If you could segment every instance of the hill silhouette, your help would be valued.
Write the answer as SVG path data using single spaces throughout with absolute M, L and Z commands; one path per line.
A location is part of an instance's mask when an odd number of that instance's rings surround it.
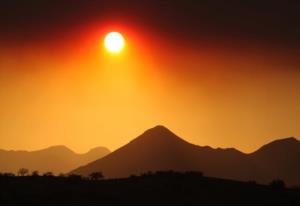
M 0 172 L 17 172 L 19 168 L 26 168 L 32 171 L 36 170 L 42 173 L 50 171 L 57 174 L 60 173 L 65 173 L 71 170 L 71 169 L 95 160 L 102 157 L 106 155 L 111 151 L 103 147 L 99 147 L 92 149 L 88 152 L 84 154 L 78 154 L 74 152 L 65 146 L 53 146 L 48 148 L 36 151 L 28 152 L 30 151 L 14 151 L 0 150 Z
M 83 175 L 88 175 L 93 172 L 98 171 L 102 171 L 107 178 L 114 178 L 127 177 L 133 174 L 140 174 L 149 171 L 163 171 L 167 170 L 182 171 L 202 171 L 205 175 L 222 178 L 246 181 L 253 180 L 263 183 L 267 183 L 278 178 L 283 179 L 289 185 L 300 185 L 300 166 L 298 166 L 300 161 L 300 146 L 299 141 L 294 138 L 289 138 L 276 141 L 266 145 L 251 154 L 245 154 L 233 148 L 225 149 L 216 149 L 206 146 L 203 147 L 191 144 L 182 139 L 163 126 L 157 126 L 148 130 L 124 146 L 106 156 L 74 170 L 71 173 Z

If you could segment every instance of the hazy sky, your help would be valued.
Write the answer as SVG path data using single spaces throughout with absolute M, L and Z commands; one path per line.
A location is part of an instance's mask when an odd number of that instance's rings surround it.
M 84 152 L 92 147 L 105 146 L 113 150 L 126 143 L 147 129 L 158 124 L 165 125 L 182 137 L 195 144 L 217 147 L 235 147 L 247 153 L 274 139 L 292 136 L 300 137 L 300 62 L 299 58 L 300 50 L 300 16 L 299 12 L 300 6 L 298 1 L 278 4 L 271 1 L 244 3 L 212 1 L 128 1 L 75 1 L 26 1 L 1 1 L 0 10 L 0 143 L 0 148 L 35 150 L 52 145 L 63 144 L 79 152 Z M 120 56 L 109 55 L 103 48 L 102 42 L 105 34 L 113 29 L 123 33 L 126 40 L 126 47 Z

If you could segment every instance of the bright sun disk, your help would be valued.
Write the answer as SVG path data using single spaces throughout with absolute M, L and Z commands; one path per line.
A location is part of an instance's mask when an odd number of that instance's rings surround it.
M 104 43 L 107 50 L 113 53 L 118 53 L 123 49 L 124 45 L 124 39 L 122 35 L 118 32 L 111 32 L 107 34 L 104 40 Z

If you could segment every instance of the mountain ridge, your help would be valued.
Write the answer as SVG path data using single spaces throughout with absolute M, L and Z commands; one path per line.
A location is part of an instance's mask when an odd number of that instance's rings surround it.
M 298 182 L 297 171 L 300 175 L 300 167 L 291 171 L 291 166 L 281 161 L 282 158 L 278 157 L 278 162 L 272 163 L 270 158 L 260 151 L 265 151 L 264 146 L 253 152 L 248 154 L 242 152 L 234 148 L 219 148 L 215 149 L 208 146 L 200 146 L 189 143 L 175 134 L 165 127 L 160 125 L 147 130 L 143 133 L 115 151 L 104 157 L 89 163 L 71 171 L 73 173 L 83 175 L 87 175 L 92 172 L 97 171 L 103 172 L 106 177 L 111 178 L 127 177 L 133 174 L 139 174 L 149 171 L 167 170 L 184 171 L 201 171 L 210 176 L 247 181 L 252 180 L 265 183 L 277 178 L 283 179 L 289 184 L 300 184 L 300 177 Z M 293 140 L 286 138 L 278 142 L 298 142 L 298 140 Z M 300 155 L 295 151 L 295 158 L 292 162 L 300 161 Z M 269 164 L 273 171 L 270 170 L 265 166 Z M 277 155 L 270 155 L 272 157 Z
M 63 145 L 56 145 L 41 149 L 32 151 L 20 150 L 6 150 L 0 149 L 0 172 L 11 172 L 16 173 L 19 168 L 26 168 L 32 171 L 37 170 L 42 173 L 50 171 L 56 174 L 61 173 L 65 173 L 73 168 L 89 162 L 102 157 L 106 155 L 111 152 L 107 148 L 103 147 L 97 147 L 92 149 L 85 153 L 80 154 L 75 152 L 67 147 Z

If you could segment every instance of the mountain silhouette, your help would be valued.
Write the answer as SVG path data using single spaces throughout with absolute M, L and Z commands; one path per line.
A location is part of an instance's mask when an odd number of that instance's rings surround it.
M 202 171 L 205 175 L 223 178 L 241 180 L 245 181 L 254 180 L 263 183 L 267 183 L 278 178 L 283 179 L 286 183 L 291 185 L 300 184 L 300 168 L 299 164 L 300 160 L 300 145 L 298 140 L 291 138 L 275 141 L 262 147 L 258 150 L 250 154 L 243 153 L 233 148 L 225 149 L 218 148 L 216 149 L 206 146 L 198 146 L 187 142 L 179 137 L 163 126 L 157 126 L 148 130 L 124 146 L 104 157 L 71 171 L 71 173 L 83 175 L 88 175 L 93 172 L 98 171 L 102 171 L 107 178 L 115 178 L 126 177 L 135 174 L 140 174 L 149 171 L 174 170 L 175 171 Z
M 41 150 L 29 152 L 27 151 L 14 151 L 0 150 L 0 172 L 17 172 L 19 168 L 26 168 L 32 171 L 36 170 L 41 173 L 50 171 L 56 174 L 61 173 L 65 173 L 69 171 L 74 168 L 87 163 L 93 161 L 106 155 L 111 151 L 103 147 L 99 147 L 92 149 L 88 152 L 84 154 L 78 154 L 74 152 L 65 146 L 53 146 L 48 148 Z
M 282 179 L 290 185 L 300 185 L 300 141 L 292 137 L 284 139 L 276 140 L 270 143 L 263 146 L 252 154 L 249 154 L 250 159 L 255 162 L 260 172 L 260 177 L 258 177 L 261 181 L 265 182 L 271 179 Z

